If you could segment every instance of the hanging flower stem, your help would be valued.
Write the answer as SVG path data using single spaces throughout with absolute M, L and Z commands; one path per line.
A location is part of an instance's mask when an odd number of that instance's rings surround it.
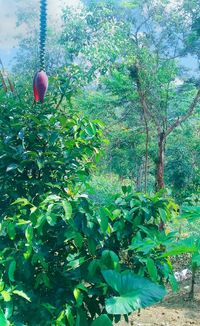
M 45 71 L 45 55 L 46 35 L 47 15 L 47 1 L 45 0 L 40 0 L 40 71 L 37 72 L 34 77 L 33 82 L 33 86 L 34 98 L 35 102 L 39 102 L 38 101 L 42 103 L 44 99 L 48 86 L 48 78 Z
M 40 0 L 40 68 L 41 70 L 45 70 L 45 54 L 46 36 L 47 16 L 47 1 L 45 0 Z

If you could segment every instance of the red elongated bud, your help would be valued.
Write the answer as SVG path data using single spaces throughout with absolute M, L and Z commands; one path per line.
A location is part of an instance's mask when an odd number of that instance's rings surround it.
M 48 86 L 48 78 L 46 74 L 43 70 L 41 70 L 35 74 L 33 82 L 33 86 L 34 98 L 36 102 L 40 101 L 42 103 L 44 99 Z
M 39 100 L 39 96 L 36 85 L 36 79 L 37 73 L 36 73 L 33 80 L 33 88 L 34 98 L 35 102 L 38 102 Z

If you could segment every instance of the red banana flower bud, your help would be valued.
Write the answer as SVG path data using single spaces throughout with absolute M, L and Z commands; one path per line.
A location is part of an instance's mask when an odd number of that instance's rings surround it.
M 48 86 L 48 78 L 45 72 L 46 71 L 40 70 L 42 71 L 37 72 L 34 77 L 33 82 L 33 88 L 34 98 L 35 102 L 41 101 L 40 102 L 42 103 L 44 99 Z

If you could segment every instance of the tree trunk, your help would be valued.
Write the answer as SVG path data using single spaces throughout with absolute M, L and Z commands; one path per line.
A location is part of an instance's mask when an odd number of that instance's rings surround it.
M 194 298 L 194 292 L 195 280 L 197 268 L 198 267 L 194 266 L 192 268 L 192 276 L 191 289 L 189 295 L 189 297 L 192 301 Z
M 148 154 L 149 150 L 149 131 L 147 119 L 145 114 L 144 112 L 144 117 L 146 133 L 145 150 L 145 161 L 144 172 L 145 176 L 144 185 L 144 192 L 147 193 L 148 177 L 148 158 L 149 152 Z
M 164 188 L 165 187 L 164 180 L 164 165 L 165 147 L 165 136 L 164 132 L 161 132 L 158 137 L 158 156 L 156 166 L 156 174 L 155 187 L 156 191 L 160 191 L 159 190 Z
M 142 187 L 143 171 L 143 160 L 140 165 L 138 167 L 136 182 L 136 191 L 139 192 L 141 191 Z

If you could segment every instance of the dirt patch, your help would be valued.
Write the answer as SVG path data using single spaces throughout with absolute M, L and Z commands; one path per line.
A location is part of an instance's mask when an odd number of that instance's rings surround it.
M 200 326 L 200 280 L 198 277 L 197 283 L 195 287 L 195 299 L 192 301 L 188 299 L 188 295 L 190 287 L 190 280 L 187 280 L 181 283 L 180 291 L 176 294 L 169 292 L 164 301 L 161 303 L 153 307 L 141 310 L 140 316 L 137 315 L 137 312 L 133 314 L 130 318 L 129 324 L 122 321 L 116 325 L 119 326 L 126 326 L 128 325 L 137 326 L 186 326 L 193 325 Z

